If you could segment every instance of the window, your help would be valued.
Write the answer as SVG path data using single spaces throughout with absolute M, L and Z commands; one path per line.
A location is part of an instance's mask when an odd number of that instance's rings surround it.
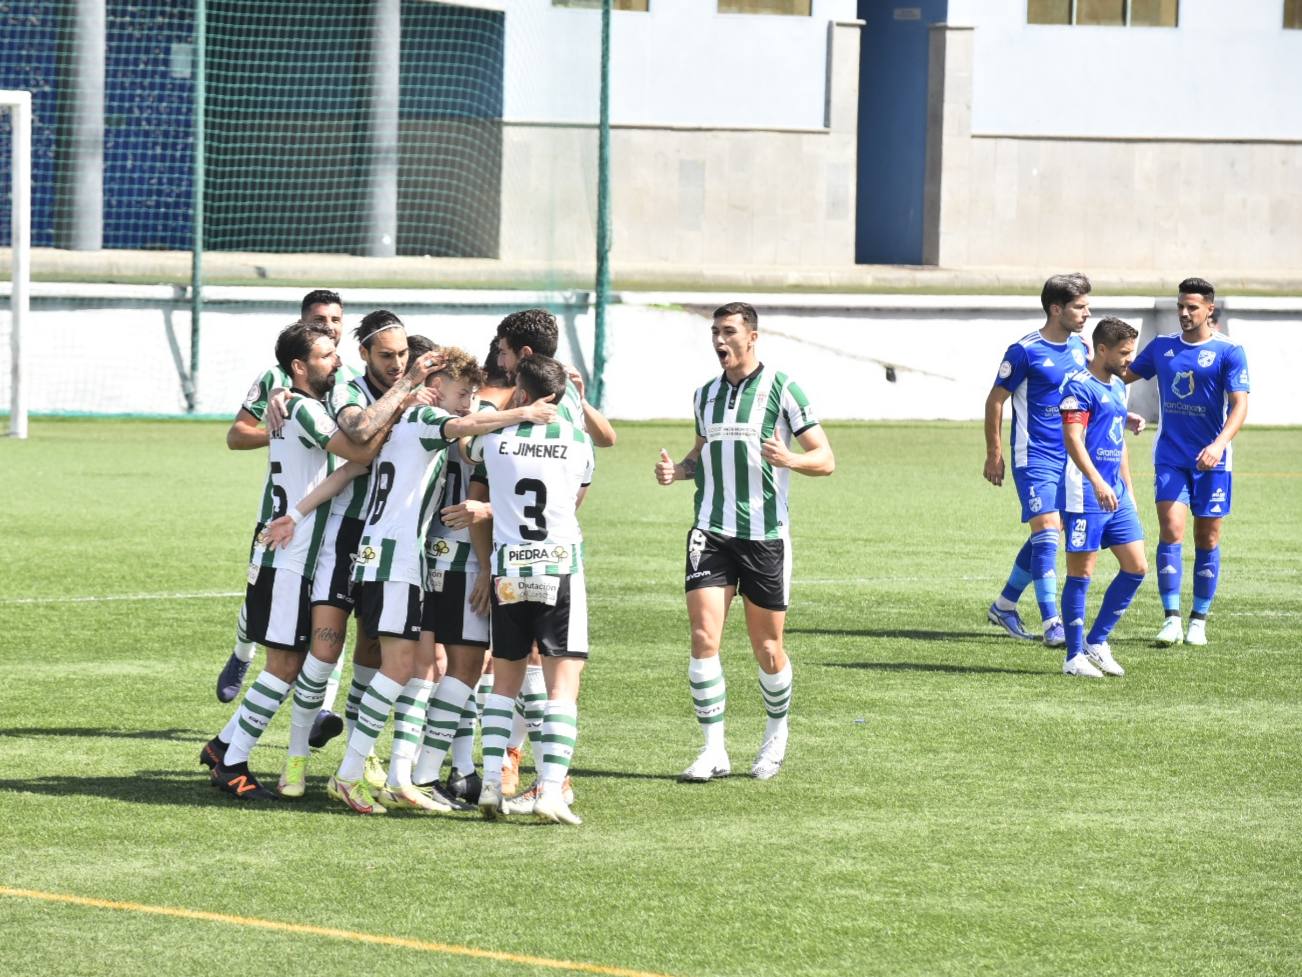
M 1284 28 L 1295 29 L 1302 29 L 1302 0 L 1285 0 L 1283 23 Z
M 722 14 L 771 14 L 805 16 L 810 16 L 812 0 L 718 0 L 717 11 Z
M 1027 22 L 1033 24 L 1139 26 L 1176 27 L 1178 22 L 1178 0 L 1027 0 Z M 1302 7 L 1302 0 L 1285 0 L 1289 6 Z
M 647 12 L 649 7 L 649 0 L 612 0 L 612 10 Z M 552 6 L 588 9 L 601 9 L 603 0 L 552 0 Z

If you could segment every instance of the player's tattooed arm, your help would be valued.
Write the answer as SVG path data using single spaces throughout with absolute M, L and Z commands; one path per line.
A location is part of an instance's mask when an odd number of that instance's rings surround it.
M 442 368 L 444 361 L 441 353 L 432 352 L 413 358 L 407 371 L 381 398 L 365 408 L 352 404 L 340 410 L 336 420 L 341 430 L 355 443 L 360 445 L 370 441 L 381 431 L 387 423 L 400 413 L 409 395 L 422 386 L 426 377 Z
M 1005 464 L 1002 454 L 1002 427 L 1003 407 L 1010 394 L 1006 388 L 995 385 L 986 399 L 984 414 L 984 429 L 986 444 L 986 456 L 983 471 L 984 478 L 995 486 L 1002 486 L 1005 475 Z
M 241 407 L 227 432 L 226 441 L 229 450 L 251 450 L 268 447 L 269 442 L 269 432 L 260 425 L 259 420 L 246 409 Z
M 692 449 L 681 462 L 675 464 L 666 449 L 661 449 L 660 456 L 654 469 L 654 473 L 658 483 L 662 485 L 669 485 L 678 480 L 689 480 L 694 478 L 699 464 L 699 458 L 705 442 L 704 438 L 698 435 Z

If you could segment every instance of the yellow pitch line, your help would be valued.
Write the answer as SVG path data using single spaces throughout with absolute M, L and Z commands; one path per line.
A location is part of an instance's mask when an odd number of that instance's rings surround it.
M 431 953 L 468 957 L 560 970 L 604 975 L 608 977 L 668 977 L 663 974 L 582 962 L 570 961 L 392 936 L 180 908 L 110 900 L 0 886 L 0 895 L 18 898 L 145 914 L 222 923 L 286 933 L 319 936 L 368 944 L 391 946 Z

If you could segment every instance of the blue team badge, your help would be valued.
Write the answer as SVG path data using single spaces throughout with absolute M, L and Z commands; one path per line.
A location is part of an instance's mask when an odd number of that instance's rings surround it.
M 1208 367 L 1213 363 L 1216 353 L 1209 349 L 1200 351 L 1196 361 L 1198 366 L 1204 368 Z
M 1115 444 L 1121 444 L 1123 440 L 1125 419 L 1124 417 L 1114 417 L 1109 433 L 1109 438 Z
M 1030 511 L 1038 513 L 1043 507 L 1043 503 L 1036 493 L 1034 486 L 1030 486 L 1028 505 Z
M 1175 374 L 1171 385 L 1171 389 L 1174 394 L 1181 399 L 1185 399 L 1193 395 L 1195 386 L 1194 375 L 1193 371 L 1182 371 Z
M 1079 349 L 1073 349 L 1072 354 L 1073 358 L 1079 367 L 1084 367 L 1085 363 L 1085 358 L 1083 352 Z

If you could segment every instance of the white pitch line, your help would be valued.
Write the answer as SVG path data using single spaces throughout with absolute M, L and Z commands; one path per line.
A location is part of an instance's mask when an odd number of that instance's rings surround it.
M 0 598 L 0 606 L 106 602 L 205 599 L 230 598 L 244 596 L 244 592 L 220 592 L 208 591 L 208 592 L 132 594 L 112 595 L 87 595 L 56 597 Z

